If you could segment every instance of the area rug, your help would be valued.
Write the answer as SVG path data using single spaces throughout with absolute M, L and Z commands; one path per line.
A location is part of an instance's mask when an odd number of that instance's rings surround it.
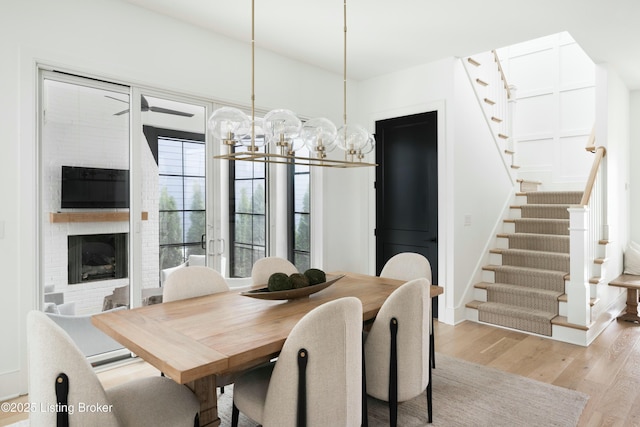
M 462 427 L 531 426 L 576 426 L 589 397 L 583 393 L 551 385 L 491 368 L 467 362 L 441 354 L 436 354 L 437 369 L 433 369 L 433 422 L 430 426 Z M 417 398 L 400 404 L 398 412 L 398 427 L 427 427 L 426 404 L 426 397 L 424 393 Z M 389 425 L 387 403 L 368 398 L 369 427 L 385 427 Z M 219 415 L 221 419 L 221 427 L 231 426 L 232 386 L 226 386 L 224 394 L 218 396 Z M 239 427 L 255 427 L 257 424 L 240 414 Z M 28 420 L 12 426 L 28 427 Z
M 464 427 L 497 426 L 576 426 L 589 396 L 583 393 L 551 385 L 491 368 L 474 364 L 441 354 L 436 354 L 436 368 L 432 372 L 433 390 L 433 422 L 430 426 Z M 424 393 L 417 398 L 400 404 L 398 411 L 398 427 L 419 427 L 428 426 L 426 412 L 426 397 Z M 389 425 L 387 403 L 368 398 L 369 427 L 385 427 Z M 225 387 L 225 393 L 219 396 L 219 416 L 222 420 L 221 427 L 231 426 L 232 387 Z M 258 425 L 240 414 L 239 427 L 254 427 Z

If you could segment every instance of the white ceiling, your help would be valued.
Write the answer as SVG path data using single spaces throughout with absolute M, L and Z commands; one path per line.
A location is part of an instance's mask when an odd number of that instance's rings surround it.
M 348 31 L 348 70 L 350 78 L 360 80 L 451 56 L 466 56 L 560 32 L 567 31 L 596 63 L 609 63 L 632 91 L 640 88 L 640 0 L 362 0 L 349 0 L 347 5 Z M 343 2 L 338 0 L 257 0 L 255 17 L 256 46 L 341 74 L 343 70 L 342 42 L 343 36 Z M 250 43 L 251 0 L 123 0 L 210 30 L 225 36 Z

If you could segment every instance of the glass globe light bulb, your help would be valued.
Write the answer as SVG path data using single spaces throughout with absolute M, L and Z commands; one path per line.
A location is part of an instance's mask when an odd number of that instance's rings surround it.
M 253 121 L 250 119 L 246 122 L 244 126 L 237 131 L 241 132 L 243 136 L 240 140 L 240 143 L 244 146 L 248 148 L 254 147 L 259 148 L 265 145 L 266 140 L 265 133 L 264 120 L 261 118 L 255 118 Z
M 277 109 L 269 112 L 264 116 L 264 128 L 267 139 L 274 141 L 289 141 L 299 135 L 302 126 L 302 122 L 292 111 L 284 109 Z
M 352 125 L 346 124 L 339 129 L 336 140 L 338 147 L 350 154 L 354 154 L 363 149 L 366 145 L 369 138 L 369 134 L 364 127 L 357 125 Z
M 311 153 L 322 154 L 330 151 L 334 148 L 337 132 L 336 126 L 329 120 L 325 118 L 315 118 L 307 121 L 303 124 L 301 132 L 301 138 L 307 146 Z
M 365 145 L 360 151 L 361 154 L 364 155 L 371 153 L 374 150 L 375 146 L 375 137 L 371 134 L 369 134 L 369 136 Z
M 238 109 L 233 107 L 223 107 L 213 112 L 208 121 L 208 129 L 214 137 L 220 140 L 240 140 L 243 136 L 241 129 L 245 129 L 250 119 L 245 113 Z

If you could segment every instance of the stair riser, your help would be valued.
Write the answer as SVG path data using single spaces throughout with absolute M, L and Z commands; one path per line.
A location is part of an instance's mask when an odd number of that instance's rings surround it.
M 502 227 L 505 234 L 506 233 L 515 233 L 516 229 L 515 223 L 511 222 L 505 222 Z
M 525 195 L 516 195 L 515 200 L 515 204 L 519 205 L 523 205 L 527 203 L 527 196 Z
M 555 235 L 569 235 L 569 225 L 568 221 L 560 221 L 556 222 L 548 221 L 527 221 L 522 219 L 520 220 L 516 220 L 514 227 L 514 232 L 522 233 L 550 234 Z
M 558 314 L 561 316 L 568 316 L 568 306 L 567 302 L 563 301 L 560 301 L 558 304 Z
M 509 218 L 514 219 L 518 219 L 522 218 L 522 210 L 519 208 L 510 208 Z
M 535 218 L 558 219 L 569 219 L 569 213 L 566 206 L 551 207 L 545 206 L 540 206 L 532 205 L 530 206 L 524 206 L 519 210 L 521 211 L 520 218 Z
M 534 288 L 555 291 L 564 293 L 566 284 L 564 280 L 558 278 L 553 276 L 544 276 L 540 277 L 521 274 L 505 273 L 498 270 L 494 274 L 494 283 L 505 283 Z
M 533 295 L 521 295 L 513 294 L 497 291 L 487 291 L 487 301 L 500 303 L 525 308 L 531 308 L 552 313 L 558 314 L 558 303 L 557 299 L 543 298 L 537 297 Z
M 547 192 L 539 191 L 541 192 L 529 193 L 527 196 L 527 203 L 532 204 L 554 204 L 573 205 L 580 204 L 582 197 L 582 192 Z
M 496 247 L 499 249 L 508 249 L 509 247 L 509 240 L 508 238 L 498 237 L 496 240 Z
M 547 336 L 552 336 L 552 328 L 550 322 L 538 322 L 520 319 L 504 315 L 496 314 L 489 314 L 479 310 L 478 317 L 479 321 L 503 326 L 524 331 L 535 333 Z
M 487 293 L 486 289 L 484 289 L 474 288 L 474 299 L 477 301 L 487 302 Z
M 563 271 L 568 272 L 570 271 L 568 257 L 552 257 L 554 256 L 544 257 L 508 254 L 503 254 L 501 257 L 501 265 L 507 265 L 521 267 L 533 268 L 547 270 Z
M 508 248 L 513 249 L 519 249 L 540 251 L 558 253 L 563 253 L 568 254 L 570 249 L 569 246 L 569 239 L 564 236 L 550 236 L 528 235 L 525 236 L 521 235 L 516 235 L 507 239 Z
M 482 273 L 482 281 L 486 282 L 495 283 L 495 272 L 486 270 L 483 270 Z

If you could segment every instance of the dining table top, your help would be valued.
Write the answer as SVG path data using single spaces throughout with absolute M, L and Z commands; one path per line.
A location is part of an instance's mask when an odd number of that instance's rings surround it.
M 244 369 L 254 362 L 277 355 L 292 328 L 307 313 L 314 308 L 329 301 L 344 297 L 353 296 L 361 300 L 363 308 L 363 322 L 373 319 L 388 296 L 405 281 L 348 272 L 333 272 L 326 275 L 328 279 L 337 275 L 345 275 L 331 286 L 307 297 L 293 300 L 266 300 L 248 297 L 235 290 L 194 298 L 147 306 L 98 314 L 92 317 L 93 324 L 137 355 L 179 383 L 185 384 L 205 376 L 215 374 L 219 375 Z M 437 296 L 443 292 L 442 288 L 431 285 L 431 297 Z

